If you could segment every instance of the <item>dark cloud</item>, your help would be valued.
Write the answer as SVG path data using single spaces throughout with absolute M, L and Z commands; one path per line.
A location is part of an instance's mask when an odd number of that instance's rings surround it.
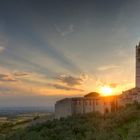
M 9 82 L 16 82 L 18 80 L 16 79 L 12 76 L 8 74 L 0 74 L 0 81 Z
M 83 81 L 83 79 L 81 78 L 76 77 L 68 75 L 69 76 L 65 75 L 62 75 L 57 78 L 58 79 L 65 84 L 69 86 L 72 86 L 81 85 Z
M 70 87 L 57 84 L 48 84 L 48 86 L 54 87 L 54 88 L 63 90 L 72 91 L 70 90 L 76 91 L 83 92 L 84 90 L 76 88 L 72 88 Z
M 15 72 L 14 75 L 15 76 L 17 77 L 28 76 L 29 74 L 25 72 Z
M 30 73 L 22 72 L 15 72 L 15 73 L 1 74 L 0 75 L 0 81 L 7 82 L 15 82 L 19 80 L 21 76 L 22 77 L 30 75 L 28 74 Z

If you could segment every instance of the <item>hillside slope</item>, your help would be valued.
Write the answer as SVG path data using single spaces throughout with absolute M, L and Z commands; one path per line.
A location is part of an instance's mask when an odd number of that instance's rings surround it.
M 0 139 L 11 140 L 140 140 L 140 105 L 136 104 L 135 104 L 120 110 L 118 112 L 112 113 L 107 114 L 103 116 L 97 113 L 92 113 L 83 115 L 79 115 L 58 120 L 48 121 L 46 123 L 34 126 L 27 128 L 24 130 L 20 130 L 16 132 L 12 133 L 10 133 L 5 137 L 7 138 L 2 138 Z

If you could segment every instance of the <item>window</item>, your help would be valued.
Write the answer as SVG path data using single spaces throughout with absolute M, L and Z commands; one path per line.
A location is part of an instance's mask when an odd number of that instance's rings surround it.
M 140 62 L 140 58 L 137 58 L 137 61 Z
M 105 108 L 104 112 L 107 113 L 109 112 L 108 108 Z
M 98 105 L 98 101 L 96 99 L 96 105 Z
M 79 100 L 79 105 L 81 105 L 81 104 Z

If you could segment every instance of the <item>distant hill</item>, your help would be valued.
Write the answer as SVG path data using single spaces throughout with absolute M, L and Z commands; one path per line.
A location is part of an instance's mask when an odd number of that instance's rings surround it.
M 42 106 L 36 106 L 30 107 L 32 106 L 27 106 L 25 107 L 0 107 L 0 116 L 14 116 L 20 114 L 30 113 L 37 112 L 52 112 L 50 113 L 54 112 L 54 107 L 50 106 L 46 107 Z
M 140 140 L 140 132 L 139 134 L 140 126 L 140 105 L 136 104 L 127 107 L 119 110 L 118 112 L 105 114 L 106 115 L 102 115 L 98 113 L 94 113 L 79 115 L 74 116 L 58 120 L 47 121 L 46 123 L 33 126 L 29 127 L 25 129 L 16 131 L 17 132 L 12 132 L 7 135 L 5 139 L 8 140 Z M 1 139 L 3 139 L 2 136 Z

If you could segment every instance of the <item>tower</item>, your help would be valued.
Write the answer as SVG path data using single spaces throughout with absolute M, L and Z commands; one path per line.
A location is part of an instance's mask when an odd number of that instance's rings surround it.
M 136 46 L 136 87 L 139 88 L 140 88 L 140 42 L 139 45 Z

